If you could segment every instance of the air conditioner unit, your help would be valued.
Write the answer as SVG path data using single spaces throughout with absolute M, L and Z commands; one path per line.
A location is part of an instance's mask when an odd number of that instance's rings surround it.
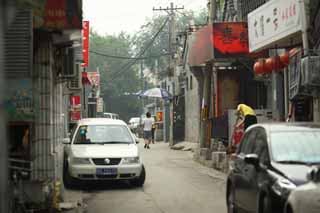
M 71 90 L 80 90 L 82 87 L 82 83 L 81 79 L 82 81 L 81 65 L 79 64 L 75 64 L 76 75 L 72 78 L 71 77 L 68 83 L 68 88 Z
M 308 56 L 301 59 L 301 85 L 304 86 L 320 86 L 320 56 Z
M 64 48 L 62 55 L 62 70 L 61 77 L 67 78 L 71 78 L 75 77 L 76 73 L 76 66 L 74 50 L 73 48 L 67 47 L 69 48 Z

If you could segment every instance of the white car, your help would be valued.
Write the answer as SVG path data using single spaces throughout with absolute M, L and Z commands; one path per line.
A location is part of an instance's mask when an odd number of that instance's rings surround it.
M 126 123 L 121 120 L 108 119 L 104 118 L 91 118 L 89 119 L 83 119 L 79 121 L 73 135 L 69 138 L 64 138 L 64 154 L 63 177 L 64 183 L 66 188 L 72 188 L 80 180 L 117 180 L 121 179 L 125 180 L 129 180 L 132 185 L 137 186 L 143 186 L 145 179 L 145 171 L 144 166 L 140 158 L 136 139 L 126 124 Z
M 128 125 L 130 129 L 131 129 L 133 133 L 136 133 L 136 131 L 139 127 L 140 123 L 140 117 L 133 117 L 129 120 L 129 124 Z

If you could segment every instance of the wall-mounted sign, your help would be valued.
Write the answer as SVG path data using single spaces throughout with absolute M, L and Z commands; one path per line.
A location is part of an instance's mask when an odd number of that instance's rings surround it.
M 76 121 L 81 119 L 81 101 L 80 96 L 76 95 L 78 96 L 71 96 L 70 99 L 70 120 L 72 121 Z
M 89 21 L 84 21 L 83 24 L 82 36 L 83 48 L 83 58 L 84 64 L 83 62 L 82 67 L 88 67 L 89 63 Z
M 4 107 L 9 121 L 33 121 L 35 117 L 35 111 L 37 111 L 36 107 L 34 107 L 33 101 L 34 101 L 33 97 L 32 88 L 32 79 L 16 79 L 12 80 L 7 80 L 7 85 L 11 85 L 1 90 L 4 97 Z
M 50 29 L 56 29 L 60 30 L 69 29 L 82 29 L 82 0 L 34 0 L 32 3 L 33 15 L 34 19 L 33 23 L 35 28 Z M 26 4 L 26 0 L 21 0 Z
M 243 22 L 226 22 L 222 23 L 213 23 L 213 34 L 212 41 L 214 49 L 214 58 L 240 57 L 249 54 L 248 41 L 248 32 L 247 23 Z
M 97 107 L 96 111 L 99 112 L 103 112 L 103 105 L 104 101 L 103 103 L 103 98 L 99 97 L 98 99 L 97 97 L 96 107 Z
M 256 51 L 274 44 L 277 44 L 280 40 L 296 33 L 303 29 L 303 19 L 305 16 L 304 5 L 304 1 L 298 0 L 271 0 L 255 10 L 248 14 L 249 43 L 250 52 Z

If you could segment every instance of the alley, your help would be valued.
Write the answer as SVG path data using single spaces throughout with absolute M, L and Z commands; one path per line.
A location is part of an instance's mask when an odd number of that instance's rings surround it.
M 85 212 L 90 213 L 98 213 L 102 212 L 119 213 L 127 212 L 136 213 L 181 213 L 193 213 L 198 212 L 205 213 L 214 212 L 221 213 L 226 212 L 225 199 L 225 184 L 224 175 L 201 165 L 193 161 L 191 152 L 176 151 L 169 149 L 168 144 L 164 143 L 157 143 L 152 146 L 150 150 L 144 150 L 141 142 L 139 146 L 145 164 L 147 175 L 146 181 L 143 188 L 133 188 L 125 183 L 107 184 L 94 184 L 88 185 L 80 190 L 74 191 L 73 193 L 81 194 L 83 201 L 86 206 Z

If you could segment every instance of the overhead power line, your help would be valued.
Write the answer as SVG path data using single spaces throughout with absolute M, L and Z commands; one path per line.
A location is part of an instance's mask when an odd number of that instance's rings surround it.
M 152 38 L 148 44 L 147 44 L 145 48 L 140 51 L 135 58 L 139 58 L 148 50 L 160 33 L 166 25 L 169 20 L 169 16 L 164 22 L 157 32 Z M 139 59 L 135 59 L 132 61 L 130 61 L 123 66 L 115 73 L 116 75 L 112 78 L 109 80 L 112 81 L 118 77 L 121 76 L 122 73 L 126 72 L 128 68 L 129 68 L 136 63 Z
M 119 56 L 111 55 L 99 52 L 92 50 L 89 51 L 89 52 L 97 55 L 106 57 L 110 58 L 121 59 L 125 59 L 130 60 L 137 59 L 139 60 L 151 58 L 156 58 L 164 56 L 170 55 L 170 53 L 164 53 L 159 55 L 155 55 L 146 57 L 133 57 Z

